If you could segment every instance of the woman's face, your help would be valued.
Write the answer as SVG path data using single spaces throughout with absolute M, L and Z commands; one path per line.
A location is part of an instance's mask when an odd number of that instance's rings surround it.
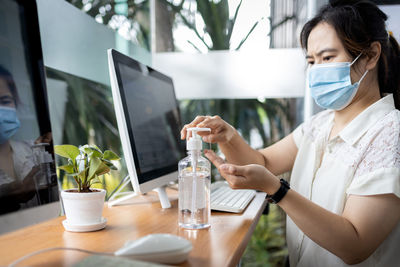
M 15 108 L 15 100 L 5 80 L 1 78 L 0 79 L 0 106 L 7 107 Z
M 318 64 L 330 63 L 335 62 L 351 62 L 354 60 L 344 47 L 335 30 L 331 25 L 325 22 L 320 22 L 310 33 L 308 39 L 308 46 L 306 58 L 309 65 Z M 352 83 L 358 82 L 365 71 L 366 59 L 361 56 L 354 64 L 351 68 L 350 74 Z M 355 98 L 357 98 L 361 95 L 364 95 L 366 89 L 362 88 L 366 86 L 360 86 Z

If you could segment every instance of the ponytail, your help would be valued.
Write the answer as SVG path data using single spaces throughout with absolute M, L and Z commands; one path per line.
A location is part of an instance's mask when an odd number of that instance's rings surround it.
M 385 45 L 382 41 L 381 43 L 382 47 L 381 57 L 379 61 L 379 66 L 378 77 L 381 95 L 388 93 L 392 93 L 393 95 L 396 109 L 400 110 L 400 48 L 398 43 L 394 37 L 390 33 L 388 40 Z

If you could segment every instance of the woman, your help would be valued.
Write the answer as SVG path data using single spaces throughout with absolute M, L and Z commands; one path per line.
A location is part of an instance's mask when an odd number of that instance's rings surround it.
M 217 143 L 225 156 L 226 162 L 209 150 L 205 154 L 216 166 L 232 188 L 251 188 L 263 191 L 287 213 L 287 237 L 290 266 L 344 266 L 355 264 L 362 266 L 400 266 L 399 252 L 400 248 L 400 110 L 399 47 L 396 41 L 385 29 L 386 15 L 369 1 L 336 1 L 326 6 L 310 21 L 304 26 L 301 35 L 301 43 L 306 52 L 309 65 L 308 75 L 311 93 L 317 104 L 327 109 L 301 124 L 294 132 L 270 147 L 257 151 L 248 146 L 235 129 L 218 117 L 200 116 L 183 128 L 181 134 L 184 140 L 187 127 L 210 127 L 212 132 L 203 136 L 204 141 Z M 277 175 L 292 171 L 290 189 Z
M 9 212 L 17 210 L 23 207 L 28 207 L 37 205 L 37 200 L 32 198 L 36 195 L 35 176 L 38 172 L 38 168 L 34 163 L 33 154 L 31 146 L 33 142 L 26 142 L 10 140 L 20 127 L 20 122 L 17 115 L 16 109 L 19 102 L 18 92 L 14 81 L 11 74 L 4 68 L 0 65 L 0 215 Z M 51 132 L 38 138 L 34 143 L 51 142 Z

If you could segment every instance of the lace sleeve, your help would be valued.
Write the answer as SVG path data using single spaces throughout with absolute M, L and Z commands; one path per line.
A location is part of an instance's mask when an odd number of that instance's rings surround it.
M 369 138 L 364 138 L 370 142 L 355 172 L 353 181 L 352 182 L 347 190 L 347 194 L 366 195 L 386 194 L 393 193 L 399 197 L 400 197 L 400 129 L 399 125 L 400 119 L 398 113 L 395 113 L 391 116 L 389 116 L 379 123 L 382 125 L 376 131 L 366 134 L 370 135 Z

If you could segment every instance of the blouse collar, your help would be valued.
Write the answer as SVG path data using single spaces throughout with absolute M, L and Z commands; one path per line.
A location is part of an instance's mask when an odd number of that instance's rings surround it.
M 368 107 L 363 111 L 346 126 L 338 135 L 347 143 L 354 145 L 369 129 L 388 113 L 395 109 L 393 94 L 389 94 Z

